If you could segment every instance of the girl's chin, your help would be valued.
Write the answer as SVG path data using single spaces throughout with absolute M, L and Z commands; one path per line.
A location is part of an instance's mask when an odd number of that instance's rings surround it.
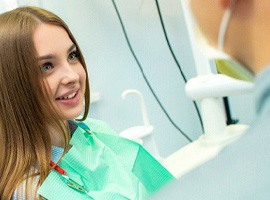
M 75 109 L 65 110 L 64 112 L 62 111 L 60 115 L 61 119 L 66 120 L 70 120 L 74 119 L 79 118 L 80 115 L 83 114 L 83 108 L 79 108 L 81 109 L 73 110 Z

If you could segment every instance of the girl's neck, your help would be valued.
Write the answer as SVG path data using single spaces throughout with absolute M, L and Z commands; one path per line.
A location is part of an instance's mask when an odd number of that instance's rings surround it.
M 65 146 L 64 138 L 61 135 L 55 128 L 51 127 L 49 127 L 50 134 L 51 140 L 51 144 L 54 146 L 64 148 Z

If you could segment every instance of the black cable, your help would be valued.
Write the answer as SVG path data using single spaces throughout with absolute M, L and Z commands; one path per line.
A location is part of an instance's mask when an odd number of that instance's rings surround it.
M 228 125 L 235 124 L 236 124 L 240 121 L 237 119 L 233 119 L 231 115 L 229 101 L 228 97 L 223 97 L 223 101 L 226 115 L 227 119 L 227 120 L 226 124 Z
M 174 60 L 181 74 L 183 79 L 184 79 L 184 80 L 186 84 L 187 80 L 181 68 L 181 66 L 178 61 L 171 46 L 170 41 L 169 41 L 165 27 L 159 5 L 158 0 L 155 0 L 157 9 L 158 11 L 159 18 L 162 26 L 162 30 L 163 30 L 167 45 L 168 45 L 169 49 Z M 194 106 L 198 115 L 199 120 L 202 128 L 203 133 L 204 131 L 204 129 L 202 119 L 197 105 L 195 101 L 193 101 Z
M 144 73 L 143 69 L 139 61 L 136 56 L 128 38 L 126 30 L 119 12 L 114 0 L 112 0 L 113 5 L 117 14 L 119 20 L 124 34 L 126 40 L 129 48 L 140 70 L 146 83 L 157 102 L 164 113 L 167 117 L 168 119 L 177 130 L 190 142 L 192 142 L 191 138 L 188 137 L 176 124 L 171 118 L 161 103 L 151 86 L 147 78 Z

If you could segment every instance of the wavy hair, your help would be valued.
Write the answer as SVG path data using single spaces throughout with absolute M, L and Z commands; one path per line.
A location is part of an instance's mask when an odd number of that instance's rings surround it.
M 38 188 L 46 178 L 50 170 L 49 164 L 51 155 L 51 140 L 48 126 L 54 127 L 61 135 L 65 142 L 65 152 L 67 149 L 70 138 L 70 134 L 66 122 L 60 119 L 48 97 L 49 93 L 44 90 L 44 84 L 38 62 L 36 52 L 33 41 L 33 33 L 40 23 L 50 24 L 62 27 L 66 30 L 70 38 L 76 46 L 81 55 L 79 59 L 87 74 L 87 70 L 85 62 L 80 49 L 74 37 L 67 26 L 64 21 L 54 14 L 46 10 L 35 7 L 20 7 L 4 13 L 0 15 L 0 117 L 0 199 L 11 199 L 14 192 L 22 183 L 26 183 L 26 188 L 24 192 L 26 197 L 30 197 L 32 186 L 35 185 L 35 195 Z M 79 120 L 84 120 L 88 115 L 90 100 L 90 91 L 87 75 L 86 83 L 84 116 Z M 39 175 L 38 182 L 34 185 L 34 178 Z

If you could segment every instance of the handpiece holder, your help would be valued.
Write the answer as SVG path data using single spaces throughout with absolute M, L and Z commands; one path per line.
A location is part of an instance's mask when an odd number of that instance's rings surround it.
M 254 86 L 253 83 L 239 80 L 220 74 L 209 74 L 198 76 L 189 80 L 186 85 L 186 94 L 192 99 L 200 102 L 202 119 L 204 127 L 204 133 L 196 140 L 175 152 L 163 160 L 163 164 L 176 178 L 180 178 L 180 177 L 206 162 L 217 156 L 224 147 L 240 138 L 248 128 L 248 126 L 239 124 L 235 125 L 226 125 L 226 117 L 224 107 L 221 98 L 227 96 L 236 95 L 251 92 Z
M 202 139 L 206 142 L 224 142 L 224 140 L 228 140 L 232 139 L 238 135 L 228 133 L 227 129 L 226 120 L 226 116 L 224 107 L 220 98 L 235 95 L 239 95 L 245 93 L 249 93 L 253 91 L 254 85 L 253 83 L 232 78 L 226 75 L 220 74 L 215 74 L 209 73 L 209 74 L 198 76 L 189 80 L 186 85 L 185 89 L 187 96 L 194 100 L 200 100 L 202 120 L 204 127 L 204 134 L 201 139 Z

